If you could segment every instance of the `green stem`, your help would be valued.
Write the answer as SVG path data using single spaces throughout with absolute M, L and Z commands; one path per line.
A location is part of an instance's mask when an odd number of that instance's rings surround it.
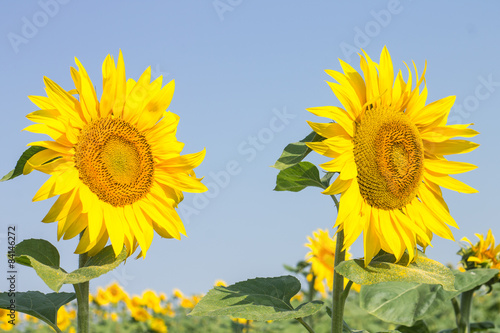
M 89 333 L 89 316 L 89 281 L 73 285 L 74 286 L 77 298 L 77 321 L 78 333 Z M 88 259 L 88 254 L 84 253 L 79 255 L 79 268 L 83 268 Z
M 313 333 L 315 333 L 313 329 L 301 318 L 296 318 L 296 320 L 300 323 L 306 328 L 308 332 Z
M 345 305 L 345 302 L 350 290 L 353 283 L 353 281 L 349 280 L 343 292 L 342 293 L 341 298 L 342 296 L 342 301 Z
M 460 325 L 461 318 L 460 307 L 458 302 L 455 296 L 451 300 L 455 316 L 455 319 L 457 327 L 461 326 Z
M 333 293 L 332 316 L 332 333 L 342 333 L 343 327 L 343 317 L 345 297 L 343 297 L 344 285 L 344 280 L 343 276 L 334 271 L 333 286 Z M 335 253 L 334 268 L 339 264 L 345 260 L 345 251 L 342 251 L 344 240 L 344 231 L 342 230 L 337 232 L 337 236 Z
M 458 333 L 470 333 L 470 316 L 472 301 L 474 290 L 470 290 L 465 292 L 464 291 L 461 295 L 460 314 L 460 323 L 458 329 Z
M 308 302 L 312 302 L 314 298 L 316 291 L 314 288 L 316 277 L 312 272 L 312 270 L 311 269 L 312 278 L 310 282 L 309 283 L 309 287 L 307 299 Z M 314 327 L 314 315 L 312 315 L 307 318 L 310 326 L 313 327 Z

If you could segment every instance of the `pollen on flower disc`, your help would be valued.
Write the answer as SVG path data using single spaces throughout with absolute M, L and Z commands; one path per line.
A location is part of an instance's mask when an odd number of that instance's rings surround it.
M 154 165 L 152 153 L 145 137 L 133 126 L 127 122 L 120 119 L 108 117 L 96 120 L 88 124 L 81 132 L 75 150 L 75 164 L 82 182 L 103 201 L 115 206 L 123 206 L 134 203 L 148 193 L 152 183 L 154 172 Z
M 357 125 L 354 140 L 354 155 L 358 173 L 357 177 L 361 195 L 370 205 L 381 209 L 389 210 L 402 208 L 414 199 L 419 185 L 422 180 L 423 168 L 423 145 L 417 127 L 407 119 L 403 112 L 378 107 L 367 109 L 362 119 Z

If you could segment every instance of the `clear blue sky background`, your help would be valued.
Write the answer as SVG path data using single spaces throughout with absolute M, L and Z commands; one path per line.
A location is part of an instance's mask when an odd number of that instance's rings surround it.
M 148 288 L 169 293 L 177 287 L 188 294 L 207 292 L 217 278 L 231 283 L 259 276 L 277 276 L 285 274 L 282 263 L 293 265 L 304 257 L 306 237 L 319 228 L 332 228 L 337 214 L 331 200 L 316 188 L 309 188 L 299 193 L 273 192 L 277 171 L 271 167 L 287 143 L 301 140 L 310 130 L 305 120 L 321 120 L 304 110 L 311 106 L 340 105 L 324 81 L 329 79 L 323 69 L 339 70 L 338 57 L 359 68 L 358 52 L 362 46 L 377 62 L 383 45 L 387 45 L 396 69 L 414 60 L 421 71 L 427 58 L 427 80 L 430 102 L 453 94 L 458 96 L 450 118 L 450 123 L 476 123 L 473 127 L 482 133 L 473 140 L 481 144 L 477 151 L 452 158 L 477 164 L 479 169 L 456 177 L 478 189 L 480 193 L 468 195 L 444 190 L 445 198 L 461 229 L 453 232 L 458 241 L 464 236 L 475 240 L 474 232 L 485 233 L 490 227 L 500 240 L 498 174 L 499 157 L 500 53 L 500 3 L 492 1 L 367 1 L 363 2 L 317 1 L 250 1 L 246 0 L 125 2 L 121 1 L 3 1 L 0 6 L 0 77 L 1 145 L 0 174 L 11 170 L 28 142 L 41 140 L 43 136 L 20 131 L 30 123 L 24 115 L 37 109 L 28 99 L 27 95 L 44 95 L 43 76 L 47 76 L 67 89 L 73 88 L 70 72 L 76 55 L 87 69 L 100 96 L 102 83 L 101 64 L 108 53 L 118 56 L 119 49 L 123 50 L 128 77 L 137 78 L 150 65 L 155 75 L 165 75 L 164 83 L 175 78 L 176 90 L 170 110 L 181 116 L 177 139 L 186 143 L 185 154 L 207 149 L 206 159 L 196 172 L 211 184 L 211 192 L 203 196 L 187 195 L 181 206 L 193 214 L 182 213 L 189 237 L 180 241 L 155 238 L 145 260 L 129 260 L 112 273 L 91 282 L 91 291 L 117 280 L 130 293 L 139 293 Z M 32 203 L 31 198 L 47 178 L 44 174 L 34 173 L 0 185 L 0 252 L 7 251 L 5 236 L 9 224 L 18 225 L 18 239 L 43 238 L 55 243 L 62 255 L 62 265 L 68 270 L 76 269 L 75 240 L 56 242 L 56 225 L 39 222 L 55 200 Z M 427 255 L 443 263 L 457 263 L 459 246 L 452 241 L 435 238 Z M 18 290 L 49 290 L 30 268 L 19 267 Z M 228 163 L 234 174 L 218 184 L 214 177 L 227 169 Z M 355 257 L 362 257 L 362 242 L 358 239 L 352 250 Z M 5 256 L 0 256 L 0 271 L 7 271 Z M 327 160 L 311 154 L 308 160 L 319 163 Z M 3 278 L 0 289 L 5 289 L 7 283 Z

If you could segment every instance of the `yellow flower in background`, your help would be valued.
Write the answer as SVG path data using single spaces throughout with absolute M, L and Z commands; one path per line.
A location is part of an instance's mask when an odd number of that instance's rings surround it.
M 114 282 L 114 283 L 107 287 L 106 291 L 107 293 L 107 299 L 113 304 L 117 304 L 121 301 L 124 301 L 128 296 L 126 292 L 117 284 L 119 283 Z
M 155 312 L 157 313 L 161 312 L 161 300 L 159 296 L 153 291 L 151 290 L 147 290 L 143 292 L 142 297 L 142 304 L 151 309 Z
M 154 318 L 151 322 L 151 323 L 150 327 L 152 331 L 160 333 L 167 333 L 168 331 L 167 327 L 165 323 L 162 319 L 158 318 Z
M 251 326 L 252 322 L 252 320 L 248 320 L 243 318 L 237 318 L 231 317 L 231 320 L 236 323 L 240 325 Z
M 311 263 L 311 270 L 316 278 L 314 285 L 314 289 L 321 293 L 326 298 L 326 290 L 324 286 L 324 281 L 331 291 L 333 287 L 333 272 L 335 256 L 336 240 L 336 235 L 332 237 L 329 234 L 328 230 L 319 229 L 313 233 L 313 237 L 307 236 L 309 242 L 304 245 L 311 250 L 306 255 L 306 261 Z M 345 258 L 347 261 L 351 257 L 350 253 L 346 251 Z M 359 291 L 359 285 L 353 284 L 351 288 Z M 308 276 L 308 281 L 312 281 L 312 276 Z M 344 278 L 344 284 L 348 284 L 348 280 Z
M 131 316 L 137 321 L 141 322 L 145 322 L 149 320 L 152 317 L 150 313 L 144 308 L 140 306 L 136 307 L 133 307 L 131 310 Z
M 170 317 L 174 317 L 175 316 L 175 312 L 172 303 L 167 303 L 163 308 L 161 312 L 160 313 L 164 315 L 166 315 Z
M 175 288 L 173 291 L 173 295 L 175 299 L 176 298 L 180 300 L 180 306 L 187 309 L 193 309 L 196 304 L 200 301 L 203 296 L 204 295 L 194 295 L 191 297 L 185 297 L 184 295 L 179 289 Z
M 0 329 L 3 331 L 8 331 L 12 330 L 15 326 L 8 322 L 13 319 L 9 317 L 10 311 L 10 310 L 0 308 Z M 16 324 L 17 322 L 17 317 L 16 319 Z
M 39 319 L 33 316 L 25 314 L 24 319 L 25 317 L 25 320 L 29 322 L 38 323 L 39 321 Z
M 110 303 L 110 297 L 109 293 L 104 290 L 103 288 L 99 287 L 97 291 L 97 295 L 95 296 L 94 301 L 95 302 L 100 306 L 104 306 Z
M 416 254 L 416 245 L 429 246 L 434 234 L 447 239 L 454 239 L 448 225 L 458 227 L 450 214 L 439 187 L 465 193 L 473 193 L 478 191 L 448 175 L 474 170 L 476 165 L 448 160 L 443 156 L 469 152 L 477 148 L 478 144 L 463 140 L 451 139 L 455 137 L 473 137 L 479 133 L 464 125 L 446 125 L 450 110 L 455 100 L 453 95 L 426 105 L 427 89 L 424 78 L 425 70 L 419 76 L 416 69 L 414 79 L 409 68 L 408 81 L 404 80 L 400 70 L 394 79 L 393 64 L 389 53 L 384 46 L 379 64 L 373 62 L 365 52 L 360 65 L 364 78 L 348 64 L 340 60 L 343 73 L 330 70 L 325 71 L 339 83 L 327 82 L 344 108 L 329 106 L 307 109 L 317 116 L 329 118 L 335 123 L 308 123 L 316 133 L 326 138 L 323 142 L 307 143 L 308 147 L 332 160 L 320 165 L 327 171 L 340 173 L 338 177 L 323 193 L 330 195 L 341 194 L 339 210 L 335 226 L 344 231 L 344 249 L 350 247 L 363 231 L 364 243 L 365 266 L 381 249 L 395 255 L 398 261 L 407 248 L 411 261 Z
M 151 68 L 146 69 L 137 82 L 126 78 L 124 62 L 121 51 L 116 65 L 112 56 L 108 55 L 103 64 L 103 93 L 98 101 L 94 87 L 84 67 L 75 59 L 78 69 L 70 68 L 76 90 L 67 91 L 48 78 L 44 78 L 47 96 L 30 96 L 31 101 L 41 108 L 26 117 L 36 123 L 24 129 L 34 133 L 47 134 L 53 140 L 33 142 L 28 145 L 46 148 L 32 156 L 25 165 L 24 174 L 30 173 L 33 169 L 52 175 L 33 197 L 34 202 L 60 195 L 42 222 L 58 222 L 58 238 L 70 239 L 84 232 L 75 252 L 95 255 L 104 247 L 109 239 L 117 256 L 125 245 L 130 256 L 139 245 L 144 258 L 149 248 L 155 231 L 162 237 L 180 239 L 181 234 L 186 234 L 183 224 L 175 209 L 183 197 L 183 192 L 205 192 L 206 188 L 195 175 L 193 169 L 201 163 L 205 155 L 205 150 L 194 154 L 180 155 L 184 145 L 175 138 L 179 116 L 167 111 L 174 92 L 174 80 L 162 87 L 162 75 L 151 83 Z
M 304 299 L 304 293 L 301 291 L 298 292 L 298 293 L 291 298 L 290 302 L 295 301 L 295 300 L 299 302 L 302 302 Z
M 66 309 L 65 306 L 61 306 L 63 307 L 60 307 L 57 313 L 57 326 L 58 326 L 60 330 L 65 331 L 71 324 L 71 320 L 72 318 L 70 314 Z
M 462 238 L 461 240 L 469 243 L 470 247 L 460 250 L 459 253 L 462 257 L 461 263 L 466 269 L 481 268 L 500 269 L 500 244 L 495 247 L 495 240 L 490 228 L 485 238 L 482 234 L 475 233 L 475 236 L 480 240 L 474 244 L 466 237 Z
M 185 298 L 184 294 L 178 289 L 176 288 L 174 289 L 173 290 L 173 295 L 175 298 L 179 298 L 180 299 Z
M 227 283 L 223 280 L 218 279 L 220 280 L 216 280 L 214 284 L 214 286 L 220 286 L 227 287 Z

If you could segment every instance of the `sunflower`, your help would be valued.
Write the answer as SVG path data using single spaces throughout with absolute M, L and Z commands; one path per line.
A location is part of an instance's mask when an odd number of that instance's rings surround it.
M 470 246 L 459 251 L 459 253 L 462 257 L 461 264 L 468 269 L 481 268 L 500 269 L 500 244 L 495 247 L 495 239 L 490 229 L 485 237 L 481 234 L 475 234 L 479 241 L 474 244 L 466 237 L 462 238 L 461 241 L 468 242 Z
M 325 281 L 329 290 L 332 290 L 333 286 L 333 276 L 336 242 L 336 236 L 330 237 L 328 230 L 319 229 L 313 233 L 313 237 L 307 236 L 309 242 L 304 245 L 311 250 L 306 255 L 306 261 L 311 263 L 311 272 L 316 278 L 314 285 L 314 289 L 321 293 L 325 298 L 326 296 Z M 356 284 L 353 284 L 352 288 L 359 291 L 360 286 Z M 346 261 L 351 257 L 350 253 L 346 251 Z M 344 285 L 348 283 L 348 279 L 344 279 Z M 312 279 L 312 276 L 308 276 L 308 280 Z
M 429 245 L 434 234 L 447 239 L 454 239 L 448 225 L 458 228 L 442 196 L 441 187 L 464 193 L 475 193 L 475 189 L 449 176 L 475 169 L 476 165 L 448 160 L 443 156 L 468 152 L 477 148 L 478 144 L 463 140 L 451 139 L 455 137 L 473 137 L 479 133 L 464 125 L 445 125 L 456 96 L 450 96 L 426 105 L 427 89 L 424 77 L 426 68 L 419 77 L 415 64 L 415 82 L 408 66 L 408 81 L 404 80 L 400 70 L 394 79 L 393 64 L 388 50 L 384 47 L 378 65 L 363 51 L 360 63 L 364 78 L 348 64 L 340 60 L 343 73 L 331 70 L 325 71 L 339 83 L 327 82 L 344 108 L 328 106 L 307 109 L 315 115 L 332 119 L 334 123 L 309 123 L 316 133 L 326 138 L 322 142 L 306 143 L 312 150 L 333 159 L 320 165 L 327 171 L 340 173 L 338 177 L 323 193 L 329 195 L 340 194 L 340 206 L 335 226 L 344 231 L 344 249 L 350 247 L 363 231 L 365 262 L 366 266 L 380 249 L 393 254 L 399 260 L 407 249 L 411 261 L 416 254 L 416 244 L 424 248 Z
M 92 83 L 84 67 L 75 59 L 78 69 L 70 68 L 76 90 L 66 91 L 48 78 L 44 77 L 47 97 L 37 96 L 28 97 L 41 109 L 28 115 L 28 119 L 37 123 L 24 130 L 49 135 L 53 140 L 33 142 L 28 145 L 44 148 L 29 159 L 23 171 L 25 175 L 34 169 L 52 175 L 34 195 L 33 202 L 59 196 L 42 222 L 58 222 L 57 238 L 70 239 L 82 233 L 75 253 L 88 253 L 93 256 L 104 247 L 109 239 L 117 256 L 125 245 L 130 256 L 139 245 L 144 258 L 156 231 L 162 237 L 180 239 L 180 234 L 186 235 L 184 226 L 175 209 L 183 197 L 182 191 L 193 192 L 202 192 L 207 190 L 192 170 L 204 160 L 205 150 L 194 154 L 180 155 L 184 144 L 176 140 L 176 132 L 179 116 L 166 111 L 173 96 L 175 84 L 173 80 L 162 87 L 162 76 L 151 82 L 151 68 L 147 68 L 137 82 L 132 79 L 126 80 L 123 57 L 120 51 L 116 66 L 112 56 L 108 55 L 103 64 L 103 91 L 99 101 Z

